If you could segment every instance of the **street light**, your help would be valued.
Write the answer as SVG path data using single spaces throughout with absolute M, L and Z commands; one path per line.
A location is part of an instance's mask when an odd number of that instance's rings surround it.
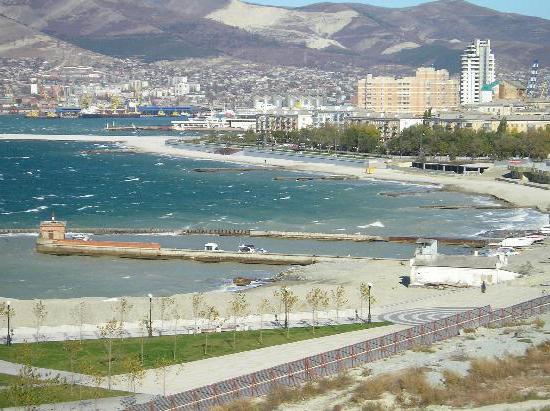
M 7 301 L 7 333 L 6 344 L 7 346 L 11 346 L 10 324 L 11 305 L 11 301 Z
M 371 322 L 371 293 L 372 283 L 368 283 L 368 314 L 367 323 L 370 324 Z
M 149 299 L 149 319 L 148 336 L 151 337 L 152 337 L 153 334 L 152 329 L 152 301 L 153 295 L 149 293 L 148 295 Z

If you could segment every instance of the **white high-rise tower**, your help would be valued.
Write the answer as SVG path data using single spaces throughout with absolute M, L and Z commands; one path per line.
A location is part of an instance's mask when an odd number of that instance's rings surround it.
M 461 62 L 462 68 L 461 73 L 460 100 L 461 104 L 474 104 L 480 102 L 481 89 L 484 85 L 493 83 L 495 80 L 495 59 L 494 55 L 491 51 L 490 40 L 481 40 L 477 39 L 467 47 L 461 57 Z

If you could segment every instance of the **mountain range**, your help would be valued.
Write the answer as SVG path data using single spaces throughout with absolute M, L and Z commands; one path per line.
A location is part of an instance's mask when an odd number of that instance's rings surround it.
M 508 70 L 525 69 L 534 58 L 538 58 L 542 66 L 550 64 L 550 20 L 497 11 L 477 6 L 463 0 L 441 0 L 405 8 L 387 8 L 355 3 L 320 3 L 298 8 L 288 8 L 256 5 L 236 0 L 0 0 L 0 57 L 64 56 L 85 53 L 121 58 L 138 58 L 145 61 L 176 60 L 194 57 L 209 57 L 226 56 L 263 63 L 285 65 L 309 65 L 329 68 L 344 64 L 366 67 L 416 67 L 422 65 L 434 65 L 454 72 L 458 71 L 460 51 L 475 38 L 491 39 L 499 68 Z

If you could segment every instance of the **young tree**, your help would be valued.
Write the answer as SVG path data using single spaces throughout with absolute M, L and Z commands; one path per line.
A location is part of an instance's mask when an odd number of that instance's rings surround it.
M 74 374 L 74 366 L 77 359 L 78 355 L 82 350 L 82 346 L 80 341 L 67 340 L 63 342 L 63 349 L 67 354 L 69 360 L 70 366 L 70 372 Z M 71 392 L 73 391 L 73 387 L 75 383 L 73 374 L 71 384 Z
M 139 321 L 140 339 L 140 352 L 141 364 L 143 367 L 144 361 L 144 345 L 145 335 L 150 335 L 148 334 L 149 328 L 149 322 L 147 318 L 143 318 L 143 319 Z
M 336 311 L 336 320 L 338 323 L 339 317 L 339 313 L 340 309 L 348 303 L 348 299 L 346 297 L 346 293 L 345 288 L 341 285 L 340 285 L 334 290 L 332 290 L 331 295 L 332 293 L 332 298 Z
M 108 357 L 108 385 L 109 391 L 111 388 L 112 362 L 112 351 L 113 339 L 119 337 L 121 332 L 121 325 L 116 319 L 112 319 L 102 326 L 97 326 L 101 337 L 106 340 L 106 344 Z
M 81 372 L 89 377 L 91 381 L 89 381 L 93 384 L 94 404 L 94 409 L 99 410 L 97 402 L 101 392 L 101 385 L 103 381 L 103 374 L 101 368 L 97 364 L 90 361 L 91 362 L 84 363 L 81 367 Z
M 236 349 L 236 337 L 237 319 L 242 316 L 244 316 L 247 312 L 249 305 L 246 299 L 246 295 L 242 292 L 238 292 L 234 294 L 229 307 L 230 314 L 233 316 L 234 323 L 233 342 L 233 349 Z
M 121 337 L 119 338 L 124 339 L 124 323 L 127 315 L 133 307 L 133 305 L 129 302 L 127 298 L 123 297 L 119 300 L 119 301 L 117 309 L 120 317 Z
M 371 305 L 375 303 L 376 301 L 374 297 L 372 296 L 371 287 L 369 287 L 369 284 L 363 283 L 362 284 L 361 282 L 359 292 L 360 290 L 360 298 L 361 304 L 360 308 L 361 318 L 363 318 L 363 302 L 366 302 Z
M 125 378 L 128 380 L 129 388 L 135 395 L 136 391 L 136 385 L 142 381 L 145 375 L 145 370 L 143 367 L 142 362 L 138 356 L 131 354 L 124 359 L 122 364 L 124 371 L 126 374 Z
M 201 313 L 200 315 L 207 320 L 208 326 L 208 328 L 210 328 L 213 322 L 217 321 L 219 318 L 219 313 L 217 309 L 213 306 L 207 306 Z M 205 333 L 205 341 L 204 352 L 205 356 L 207 354 L 208 346 L 208 337 L 209 331 L 208 329 Z
M 41 325 L 42 325 L 44 320 L 47 316 L 48 312 L 45 305 L 42 301 L 43 300 L 38 300 L 33 306 L 32 312 L 35 317 L 36 333 L 36 340 L 38 343 L 40 335 L 40 333 L 39 335 Z
M 306 300 L 312 311 L 312 332 L 315 333 L 315 315 L 318 310 L 322 306 L 328 305 L 329 299 L 327 291 L 323 290 L 319 287 L 315 287 L 306 295 Z
M 204 302 L 204 294 L 202 293 L 194 293 L 192 297 L 192 312 L 194 321 L 195 329 L 197 328 L 197 320 L 201 313 Z
M 174 362 L 176 361 L 177 351 L 178 323 L 179 319 L 181 319 L 181 316 L 178 304 L 176 303 L 175 302 L 173 309 L 174 327 L 174 331 L 173 335 L 174 339 L 173 344 L 173 358 Z
M 10 323 L 8 327 L 8 315 L 10 319 L 10 320 L 14 317 L 16 313 L 14 309 L 10 304 L 9 308 L 7 302 L 0 302 L 0 318 L 4 319 L 4 321 L 6 324 L 6 328 L 10 328 L 14 328 L 13 327 Z M 11 337 L 11 333 L 9 338 L 8 335 L 12 331 L 9 329 L 7 331 L 6 339 L 7 338 L 6 344 L 9 345 L 9 340 Z
M 14 382 L 7 388 L 7 395 L 15 405 L 22 406 L 26 409 L 35 409 L 36 406 L 44 402 L 38 390 L 35 389 L 36 385 L 44 383 L 41 380 L 36 368 L 33 365 L 35 353 L 30 344 L 26 342 L 22 344 L 18 344 L 16 354 L 16 361 L 22 365 Z
M 283 286 L 279 290 L 274 291 L 274 296 L 279 299 L 281 303 L 284 308 L 284 312 L 285 318 L 284 323 L 287 333 L 287 339 L 289 336 L 289 315 L 292 310 L 298 301 L 298 297 L 294 293 L 294 292 L 287 287 Z
M 258 306 L 258 311 L 260 314 L 260 333 L 259 338 L 260 344 L 263 344 L 263 330 L 264 316 L 266 313 L 270 313 L 274 311 L 274 309 L 271 303 L 268 298 L 263 298 L 260 302 Z
M 163 391 L 163 396 L 166 396 L 166 377 L 168 369 L 168 368 L 171 364 L 171 363 L 168 359 L 164 357 L 159 357 L 155 362 L 155 369 L 154 371 L 156 376 L 157 382 L 162 383 Z
M 164 323 L 171 310 L 171 308 L 174 304 L 175 302 L 174 298 L 170 297 L 161 297 L 160 300 L 160 305 L 159 305 L 161 324 L 161 329 L 159 333 L 161 336 L 164 329 Z
M 80 344 L 82 341 L 83 325 L 88 313 L 87 310 L 87 306 L 85 300 L 81 300 L 71 311 L 71 316 L 78 325 L 79 329 L 79 338 Z

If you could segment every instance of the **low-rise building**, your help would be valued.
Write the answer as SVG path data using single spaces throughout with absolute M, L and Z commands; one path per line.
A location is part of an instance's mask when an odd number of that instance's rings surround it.
M 306 111 L 289 111 L 279 110 L 262 114 L 258 116 L 257 127 L 257 132 L 282 131 L 294 131 L 309 127 L 313 125 L 313 115 Z
M 508 132 L 525 132 L 545 128 L 550 125 L 550 114 L 536 114 L 526 113 L 524 114 L 516 113 L 504 116 L 486 114 L 482 113 L 467 113 L 441 113 L 433 117 L 429 120 L 430 126 L 440 126 L 450 130 L 454 130 L 463 128 L 477 131 L 482 130 L 490 132 L 496 132 L 502 121 L 506 120 Z
M 446 255 L 438 254 L 436 240 L 419 239 L 417 251 L 414 257 L 410 261 L 410 286 L 436 286 L 443 285 L 465 287 L 487 285 L 492 285 L 517 278 L 520 274 L 504 269 L 508 263 L 507 257 L 500 254 L 494 257 L 489 257 L 469 255 Z
M 346 124 L 351 125 L 362 124 L 375 126 L 379 131 L 381 140 L 385 141 L 391 138 L 396 137 L 404 130 L 412 126 L 422 124 L 423 122 L 423 118 L 411 114 L 407 115 L 405 114 L 397 115 L 399 114 L 389 115 L 382 113 L 367 112 L 346 118 Z

